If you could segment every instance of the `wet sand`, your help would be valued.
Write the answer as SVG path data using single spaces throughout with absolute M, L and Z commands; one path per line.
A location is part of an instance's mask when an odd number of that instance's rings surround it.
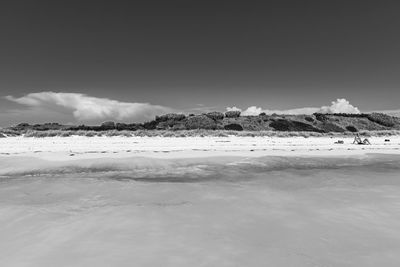
M 31 172 L 21 172 L 16 166 L 25 164 L 28 159 L 15 157 L 0 162 L 3 173 L 0 182 L 0 261 L 2 266 L 229 266 L 324 266 L 400 266 L 400 234 L 400 156 L 376 154 L 344 157 L 265 157 L 259 158 L 237 157 L 177 159 L 154 159 L 149 158 L 111 159 L 65 162 L 43 160 L 41 165 L 31 158 Z

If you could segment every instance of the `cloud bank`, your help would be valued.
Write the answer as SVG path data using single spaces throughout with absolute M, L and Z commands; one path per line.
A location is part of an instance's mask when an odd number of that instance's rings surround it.
M 400 109 L 396 110 L 379 110 L 369 111 L 371 112 L 384 113 L 391 116 L 400 117 Z
M 78 93 L 72 93 L 52 92 L 45 92 L 31 93 L 21 97 L 7 96 L 4 98 L 10 101 L 25 106 L 19 108 L 4 110 L 0 113 L 0 121 L 4 124 L 13 124 L 19 122 L 38 122 L 36 123 L 55 121 L 55 122 L 72 123 L 80 122 L 85 123 L 99 123 L 106 120 L 133 122 L 140 122 L 152 120 L 155 116 L 176 111 L 171 108 L 147 103 L 137 103 L 123 102 L 106 98 L 100 98 Z M 237 107 L 227 107 L 226 110 L 237 110 L 242 111 L 242 115 L 258 115 L 263 112 L 267 114 L 288 114 L 290 115 L 320 113 L 360 113 L 360 110 L 352 105 L 345 99 L 337 99 L 328 106 L 316 107 L 310 107 L 282 110 L 277 110 L 265 109 L 255 106 L 251 106 L 244 110 Z M 381 112 L 396 116 L 400 116 L 400 110 L 386 110 Z M 200 107 L 198 111 L 202 111 L 204 107 Z
M 45 92 L 40 92 L 36 93 L 31 93 L 21 97 L 6 96 L 5 99 L 28 107 L 35 111 L 41 111 L 45 110 L 54 112 L 57 111 L 64 114 L 68 112 L 72 114 L 75 119 L 80 122 L 94 122 L 103 121 L 108 119 L 122 121 L 144 121 L 154 119 L 154 116 L 166 113 L 171 111 L 171 109 L 167 107 L 145 103 L 136 103 L 122 102 L 106 98 L 100 98 L 89 96 L 85 94 L 73 93 Z
M 235 110 L 242 111 L 242 115 L 248 116 L 257 115 L 263 112 L 270 115 L 274 113 L 279 114 L 295 115 L 304 114 L 308 115 L 314 113 L 353 113 L 357 114 L 360 113 L 360 110 L 352 105 L 345 99 L 338 99 L 332 102 L 330 106 L 323 106 L 319 108 L 313 107 L 309 107 L 293 109 L 283 110 L 274 110 L 264 109 L 260 107 L 253 106 L 246 108 L 248 109 L 242 110 L 237 107 L 227 107 L 227 111 Z

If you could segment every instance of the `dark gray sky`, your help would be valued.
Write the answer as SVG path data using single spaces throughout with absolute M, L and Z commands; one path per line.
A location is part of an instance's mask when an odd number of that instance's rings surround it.
M 0 2 L 0 88 L 1 96 L 11 95 L 17 98 L 30 93 L 48 91 L 86 94 L 90 96 L 128 102 L 145 102 L 181 110 L 204 106 L 222 110 L 229 106 L 247 107 L 255 105 L 270 109 L 285 109 L 297 107 L 329 105 L 336 98 L 345 98 L 362 110 L 399 109 L 400 89 L 400 1 L 214 1 L 23 1 L 14 0 Z M 12 110 L 30 108 L 5 99 L 0 99 L 0 111 L 5 112 Z M 3 115 L 3 121 L 10 121 L 12 117 Z

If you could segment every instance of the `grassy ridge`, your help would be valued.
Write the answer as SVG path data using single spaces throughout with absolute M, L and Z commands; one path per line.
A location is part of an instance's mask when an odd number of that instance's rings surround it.
M 327 114 L 317 113 L 310 115 L 271 115 L 261 114 L 257 116 L 241 116 L 239 111 L 222 113 L 217 111 L 198 115 L 170 114 L 158 116 L 153 120 L 143 123 L 117 123 L 110 121 L 97 126 L 79 125 L 80 126 L 63 125 L 56 123 L 50 123 L 31 125 L 23 123 L 0 131 L 0 137 L 22 135 L 28 137 L 69 136 L 73 135 L 84 136 L 168 136 L 174 137 L 195 136 L 222 136 L 226 135 L 245 136 L 302 136 L 343 135 L 359 132 L 368 135 L 374 135 L 382 133 L 388 135 L 400 132 L 400 118 L 379 113 L 363 114 Z
M 177 138 L 192 137 L 204 137 L 208 136 L 215 137 L 226 137 L 230 136 L 245 137 L 320 137 L 324 136 L 341 137 L 351 136 L 354 134 L 348 131 L 344 132 L 334 132 L 326 133 L 306 131 L 239 131 L 217 130 L 210 130 L 199 129 L 195 130 L 182 130 L 178 131 L 160 130 L 149 130 L 127 131 L 119 131 L 115 130 L 103 131 L 73 131 L 57 130 L 37 131 L 31 130 L 22 134 L 10 133 L 8 130 L 3 133 L 6 136 L 19 136 L 39 138 L 50 137 L 60 137 L 79 136 L 94 137 L 98 136 L 107 137 L 121 136 L 126 137 L 173 137 Z M 400 135 L 400 130 L 382 130 L 380 131 L 360 131 L 359 133 L 363 136 L 391 136 Z M 0 134 L 3 132 L 0 129 Z

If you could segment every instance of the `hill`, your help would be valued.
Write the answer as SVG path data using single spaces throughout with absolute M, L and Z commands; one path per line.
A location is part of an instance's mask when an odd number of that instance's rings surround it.
M 225 113 L 217 112 L 213 112 L 196 115 L 192 114 L 188 115 L 172 113 L 156 117 L 154 120 L 143 123 L 116 123 L 111 121 L 105 122 L 98 126 L 79 125 L 79 126 L 64 125 L 56 123 L 48 123 L 31 125 L 27 123 L 22 123 L 15 126 L 4 129 L 1 132 L 6 135 L 17 135 L 24 134 L 30 131 L 94 131 L 96 132 L 113 130 L 118 131 L 156 130 L 171 131 L 200 129 L 211 130 L 248 131 L 276 131 L 293 132 L 298 131 L 305 132 L 328 133 L 335 132 L 339 133 L 344 132 L 373 131 L 400 130 L 400 118 L 380 113 L 360 114 L 327 114 L 317 113 L 310 115 L 271 115 L 261 114 L 257 116 L 241 116 L 240 112 L 236 111 L 230 111 Z

